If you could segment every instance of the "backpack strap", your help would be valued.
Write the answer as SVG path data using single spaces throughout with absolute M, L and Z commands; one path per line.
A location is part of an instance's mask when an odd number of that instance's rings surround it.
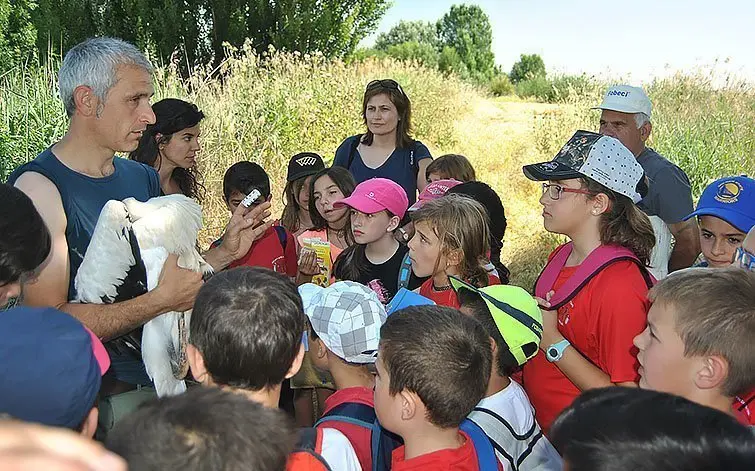
M 275 229 L 275 230 L 277 234 L 279 241 L 284 252 L 285 252 L 287 246 L 288 238 L 287 232 L 285 228 L 282 226 L 276 225 L 272 227 Z
M 333 408 L 326 413 L 315 423 L 315 427 L 328 422 L 335 421 L 348 423 L 366 428 L 372 430 L 377 417 L 373 407 L 364 404 L 352 402 L 345 402 Z
M 563 306 L 573 299 L 581 289 L 606 267 L 616 262 L 626 260 L 635 263 L 638 267 L 649 289 L 655 284 L 655 280 L 643 264 L 632 251 L 624 247 L 612 245 L 602 245 L 591 252 L 588 256 L 580 265 L 575 272 L 559 289 L 550 300 L 551 306 L 548 310 L 556 310 Z M 568 258 L 574 248 L 571 242 L 559 248 L 536 281 L 535 288 L 535 295 L 544 299 L 553 286 L 558 275 L 565 265 Z
M 400 265 L 398 276 L 397 291 L 402 288 L 408 288 L 411 276 L 412 271 L 411 266 L 411 262 L 408 251 L 404 256 Z
M 533 422 L 530 428 L 523 434 L 519 434 L 509 422 L 497 413 L 489 409 L 480 407 L 475 407 L 469 419 L 482 428 L 484 423 L 488 425 L 488 430 L 495 431 L 497 436 L 487 436 L 495 450 L 509 462 L 513 470 L 517 470 L 521 466 L 525 459 L 531 455 L 535 446 L 544 436 L 542 431 L 533 416 Z M 500 443 L 507 444 L 507 438 L 502 435 L 508 433 L 514 440 L 527 442 L 527 448 L 518 456 L 511 456 Z
M 499 462 L 492 444 L 489 438 L 480 427 L 469 419 L 465 419 L 460 426 L 460 430 L 464 432 L 471 438 L 477 455 L 479 471 L 497 471 Z
M 332 471 L 332 469 L 322 455 L 322 450 L 323 434 L 322 430 L 313 427 L 311 428 L 303 428 L 299 430 L 299 436 L 295 450 L 291 455 L 287 466 L 287 470 L 295 471 L 300 469 L 304 470 L 319 469 L 323 469 L 327 471 Z M 317 466 L 312 466 L 313 459 Z M 303 455 L 310 459 L 303 459 Z

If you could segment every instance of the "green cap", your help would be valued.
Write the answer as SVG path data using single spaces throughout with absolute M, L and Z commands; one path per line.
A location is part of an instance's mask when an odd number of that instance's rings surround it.
M 526 291 L 520 287 L 508 285 L 493 285 L 482 288 L 478 288 L 455 277 L 450 275 L 451 284 L 457 293 L 463 288 L 479 294 L 485 302 L 500 333 L 508 346 L 510 351 L 520 366 L 537 354 L 539 344 L 542 337 L 542 313 L 535 299 Z M 535 348 L 528 349 L 529 354 L 524 352 L 523 346 L 535 343 Z

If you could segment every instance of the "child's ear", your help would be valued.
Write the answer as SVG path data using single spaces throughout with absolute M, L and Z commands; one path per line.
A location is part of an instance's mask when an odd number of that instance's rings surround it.
M 695 379 L 695 383 L 698 388 L 706 390 L 711 389 L 720 389 L 722 385 L 728 376 L 729 372 L 729 368 L 728 361 L 722 357 L 717 355 L 712 355 L 707 357 L 703 361 L 702 367 L 697 373 Z
M 389 232 L 393 232 L 398 229 L 399 226 L 401 221 L 398 217 L 399 216 L 393 216 L 390 221 L 386 231 Z
M 591 213 L 594 216 L 599 216 L 610 211 L 611 206 L 611 202 L 609 197 L 604 193 L 599 193 L 592 198 L 588 200 L 592 204 Z
M 401 420 L 410 420 L 414 418 L 417 413 L 419 412 L 421 401 L 415 393 L 408 391 L 405 389 L 398 393 L 401 401 Z
M 304 344 L 301 342 L 299 350 L 290 368 L 285 377 L 287 379 L 293 377 L 301 368 L 305 352 Z
M 204 358 L 201 352 L 193 345 L 189 344 L 187 347 L 187 359 L 189 363 L 190 369 L 195 380 L 206 386 L 212 384 L 211 376 L 210 375 L 206 368 Z
M 327 356 L 327 349 L 322 341 L 322 339 L 318 338 L 310 342 L 316 345 L 316 349 L 315 349 L 314 353 L 318 359 L 326 358 Z
M 449 266 L 457 266 L 461 264 L 463 257 L 463 253 L 460 249 L 456 249 L 451 251 L 447 254 L 446 259 Z

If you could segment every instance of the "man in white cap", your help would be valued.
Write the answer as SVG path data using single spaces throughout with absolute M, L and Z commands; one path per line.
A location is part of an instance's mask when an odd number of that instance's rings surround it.
M 693 210 L 693 204 L 689 179 L 683 170 L 647 146 L 646 142 L 652 132 L 651 116 L 652 104 L 642 88 L 623 85 L 617 85 L 609 88 L 601 104 L 595 109 L 601 109 L 600 126 L 600 133 L 617 138 L 633 153 L 642 167 L 648 180 L 649 190 L 647 196 L 637 204 L 646 214 L 660 218 L 668 227 L 676 241 L 668 263 L 668 270 L 672 271 L 692 266 L 700 252 L 698 230 L 695 222 L 683 221 L 683 218 Z M 657 235 L 666 229 L 654 225 Z

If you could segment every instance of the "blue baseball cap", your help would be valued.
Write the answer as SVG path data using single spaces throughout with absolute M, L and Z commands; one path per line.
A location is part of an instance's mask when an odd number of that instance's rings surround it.
M 413 291 L 411 291 L 405 288 L 400 288 L 389 304 L 386 307 L 386 311 L 388 316 L 397 311 L 411 306 L 430 305 L 434 305 L 435 302 Z
M 696 216 L 708 215 L 717 217 L 725 221 L 744 233 L 748 232 L 755 224 L 755 180 L 743 175 L 722 178 L 708 185 L 703 192 L 700 198 L 695 211 L 683 219 L 687 220 Z
M 20 420 L 73 429 L 80 426 L 93 406 L 101 385 L 101 378 L 110 364 L 108 355 L 99 339 L 74 317 L 52 308 L 15 307 L 0 314 L 0 328 L 3 338 L 0 345 L 0 412 Z

